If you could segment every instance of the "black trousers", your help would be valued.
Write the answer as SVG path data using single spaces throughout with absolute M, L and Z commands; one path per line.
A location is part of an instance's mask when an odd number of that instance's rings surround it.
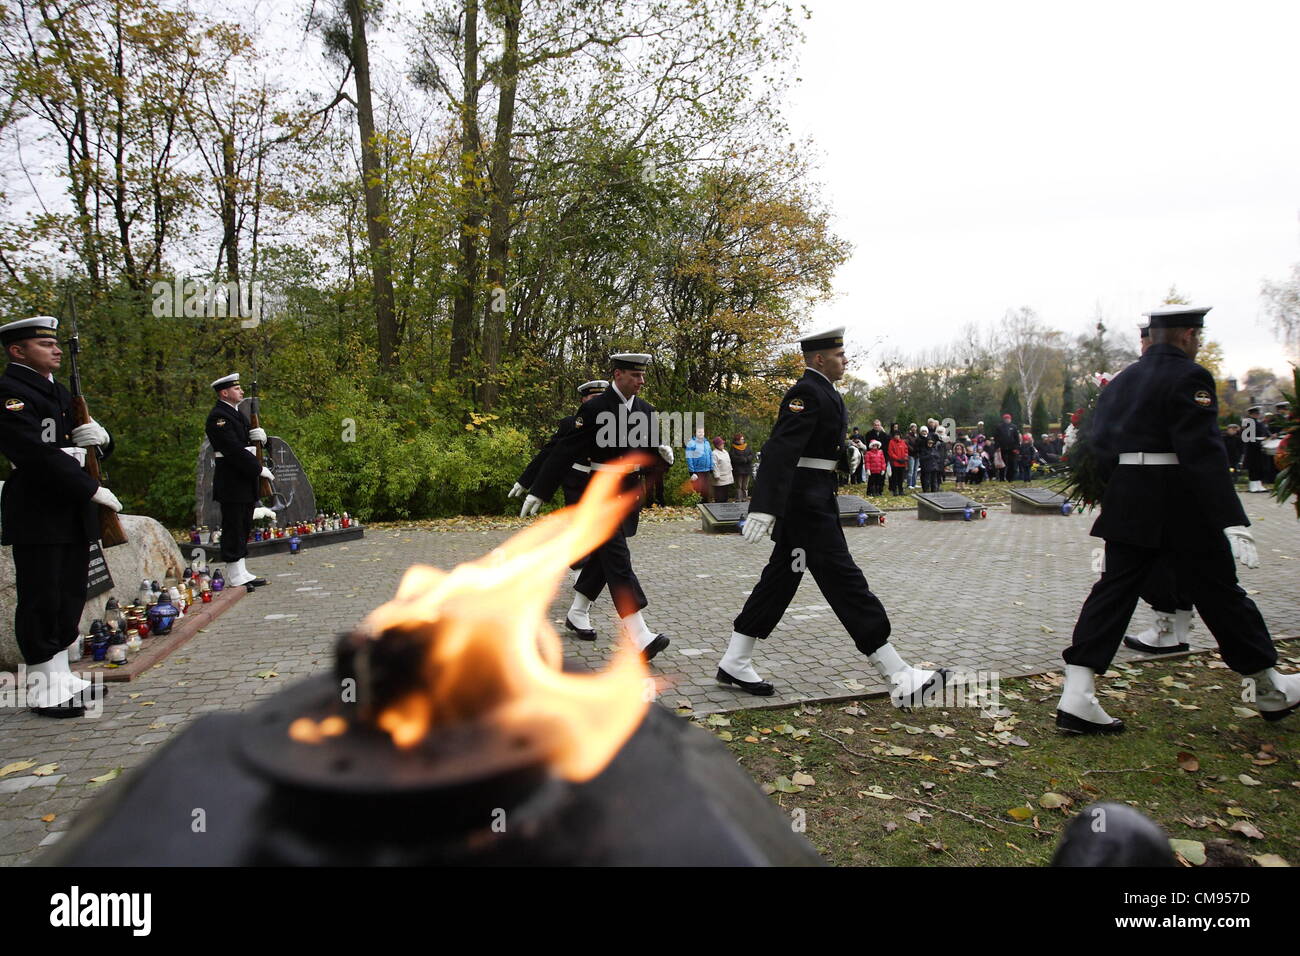
M 1145 548 L 1113 541 L 1106 542 L 1104 572 L 1085 601 L 1074 630 L 1071 646 L 1062 653 L 1066 664 L 1085 666 L 1100 674 L 1105 672 L 1120 644 L 1139 597 L 1154 568 L 1163 561 L 1168 563 L 1179 587 L 1192 596 L 1196 609 L 1218 644 L 1225 663 L 1237 673 L 1251 674 L 1276 664 L 1277 653 L 1258 608 L 1238 584 L 1230 547 L 1225 537 L 1221 545 L 1207 551 Z
M 940 491 L 941 486 L 941 473 L 938 469 L 928 470 L 923 469 L 921 474 L 922 478 L 922 487 L 923 493 Z
M 220 503 L 221 515 L 221 528 L 220 555 L 223 561 L 232 562 L 248 556 L 247 539 L 252 527 L 252 517 L 255 506 L 254 502 L 224 502 Z
M 89 542 L 69 544 L 31 545 L 13 545 L 16 596 L 15 634 L 24 662 L 29 665 L 44 663 L 76 640 L 86 598 L 89 557 Z
M 619 527 L 611 538 L 586 557 L 574 589 L 593 602 L 607 584 L 619 618 L 626 617 L 646 607 L 648 602 L 631 564 L 630 552 L 624 527 Z
M 1180 588 L 1172 561 L 1163 554 L 1152 568 L 1142 588 L 1141 597 L 1152 609 L 1160 613 L 1171 614 L 1180 609 L 1189 610 L 1193 608 L 1194 602 L 1192 594 L 1184 588 Z
M 811 573 L 818 587 L 861 653 L 870 655 L 887 642 L 892 629 L 886 612 L 850 554 L 839 518 L 832 472 L 818 472 L 814 478 L 799 477 L 799 486 L 791 494 L 786 515 L 777 521 L 772 554 L 758 582 L 732 626 L 738 633 L 755 638 L 767 638 L 783 616 L 798 589 L 805 569 Z
M 903 489 L 906 476 L 906 466 L 891 466 L 889 477 L 889 490 L 895 495 L 902 495 Z

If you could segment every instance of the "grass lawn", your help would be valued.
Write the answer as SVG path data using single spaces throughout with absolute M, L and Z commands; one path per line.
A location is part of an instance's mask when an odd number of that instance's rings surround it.
M 1059 735 L 1052 722 L 1062 679 L 1060 673 L 1000 682 L 1000 708 L 960 707 L 899 712 L 884 698 L 700 717 L 699 724 L 722 738 L 741 764 L 793 821 L 805 821 L 805 834 L 828 862 L 838 865 L 1043 865 L 1049 862 L 1062 827 L 1071 815 L 1096 800 L 1127 802 L 1153 817 L 1176 840 L 1194 841 L 1208 853 L 1205 865 L 1300 865 L 1300 713 L 1270 725 L 1242 704 L 1240 679 L 1213 653 L 1186 658 L 1120 666 L 1098 682 L 1099 698 L 1110 715 L 1124 719 L 1129 729 L 1119 737 L 1085 738 Z M 1300 663 L 1300 640 L 1278 644 L 1284 670 Z M 1186 847 L 1188 858 L 1197 860 L 1196 847 Z
M 1031 483 L 986 481 L 977 486 L 965 485 L 961 492 L 985 505 L 997 505 L 1009 503 L 1011 489 L 1034 487 L 1055 489 L 1055 480 L 1037 479 Z M 890 494 L 887 487 L 884 495 L 866 496 L 866 483 L 842 486 L 839 494 L 861 496 L 885 511 L 914 510 L 917 506 L 911 495 L 920 491 L 919 487 L 908 494 L 897 496 Z M 950 480 L 941 485 L 940 491 L 953 492 L 959 491 L 954 481 Z

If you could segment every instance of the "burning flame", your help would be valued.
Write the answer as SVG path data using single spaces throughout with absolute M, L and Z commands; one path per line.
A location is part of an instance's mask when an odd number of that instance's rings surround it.
M 635 504 L 635 495 L 619 491 L 620 473 L 596 471 L 579 505 L 550 514 L 481 559 L 444 572 L 424 565 L 407 570 L 394 599 L 371 612 L 361 629 L 378 641 L 387 629 L 433 628 L 419 689 L 383 705 L 375 720 L 400 748 L 414 747 L 435 727 L 466 721 L 490 721 L 504 732 L 524 731 L 539 735 L 554 773 L 577 783 L 598 775 L 639 725 L 649 705 L 648 672 L 642 657 L 629 640 L 622 639 L 607 670 L 593 675 L 563 673 L 561 641 L 546 619 L 549 604 L 569 566 L 608 538 Z

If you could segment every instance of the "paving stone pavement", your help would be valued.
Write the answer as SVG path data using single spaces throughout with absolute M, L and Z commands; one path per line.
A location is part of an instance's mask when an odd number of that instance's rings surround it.
M 0 766 L 22 760 L 59 764 L 50 776 L 34 777 L 27 770 L 0 779 L 0 866 L 29 863 L 64 831 L 79 810 L 102 791 L 89 780 L 119 767 L 127 774 L 199 713 L 249 709 L 293 681 L 330 667 L 334 638 L 392 596 L 404 569 L 420 561 L 444 568 L 482 556 L 513 532 L 371 529 L 362 541 L 261 559 L 256 567 L 273 585 L 246 598 L 173 656 L 135 681 L 111 686 L 101 719 L 53 722 L 13 708 L 0 711 Z M 894 642 L 913 663 L 927 662 L 1010 677 L 1056 669 L 1081 604 L 1095 579 L 1090 517 L 1025 516 L 994 508 L 984 522 L 922 522 L 911 512 L 891 513 L 885 527 L 846 528 L 850 548 L 892 617 Z M 644 615 L 652 628 L 669 634 L 673 643 L 652 665 L 661 702 L 672 708 L 687 700 L 696 713 L 858 696 L 885 690 L 868 661 L 858 653 L 808 575 L 780 627 L 757 649 L 756 664 L 781 694 L 760 700 L 712 681 L 734 619 L 771 549 L 746 544 L 736 535 L 705 535 L 696 519 L 646 524 L 632 543 L 633 559 L 651 602 Z M 1276 638 L 1300 635 L 1300 521 L 1262 496 L 1243 495 L 1264 566 L 1256 570 L 1237 568 Z M 599 668 L 607 658 L 616 620 L 606 595 L 592 609 L 601 638 L 592 644 L 562 637 L 571 665 Z M 560 632 L 570 596 L 566 588 L 552 604 L 552 619 Z M 1195 649 L 1212 648 L 1213 640 L 1199 621 L 1191 640 Z M 1151 612 L 1139 606 L 1134 629 L 1146 627 Z M 1121 649 L 1123 660 L 1141 656 Z

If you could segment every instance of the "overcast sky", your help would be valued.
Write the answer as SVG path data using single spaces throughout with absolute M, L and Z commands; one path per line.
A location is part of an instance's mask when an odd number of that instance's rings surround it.
M 855 243 L 855 254 L 836 276 L 837 300 L 816 312 L 816 327 L 846 323 L 853 343 L 913 351 L 942 341 L 968 322 L 995 323 L 1009 307 L 1030 306 L 1050 325 L 1074 333 L 1087 327 L 1099 303 L 1109 327 L 1126 335 L 1172 284 L 1199 304 L 1212 305 L 1207 338 L 1223 344 L 1227 374 L 1261 366 L 1287 371 L 1286 355 L 1264 318 L 1260 281 L 1285 278 L 1300 257 L 1300 76 L 1300 3 L 1029 2 L 879 2 L 875 0 L 812 0 L 797 84 L 790 93 L 792 132 L 815 139 L 837 233 Z M 873 379 L 870 359 L 852 371 Z

